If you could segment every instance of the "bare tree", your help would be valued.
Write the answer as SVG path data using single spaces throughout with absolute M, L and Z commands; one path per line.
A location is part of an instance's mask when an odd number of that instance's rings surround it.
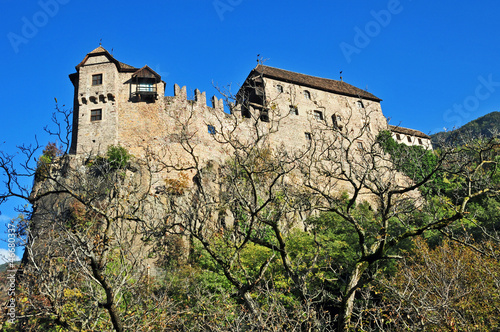
M 397 247 L 406 240 L 420 235 L 428 231 L 443 229 L 466 216 L 469 202 L 472 198 L 491 193 L 498 193 L 498 183 L 492 180 L 494 173 L 490 165 L 496 164 L 494 151 L 497 139 L 472 142 L 462 147 L 447 147 L 435 152 L 435 160 L 431 167 L 422 163 L 428 151 L 414 149 L 397 156 L 388 154 L 383 148 L 384 142 L 379 140 L 363 127 L 357 132 L 349 132 L 349 122 L 344 129 L 326 126 L 314 143 L 313 153 L 303 164 L 304 175 L 307 179 L 305 185 L 324 198 L 322 206 L 317 207 L 323 211 L 330 211 L 341 217 L 357 235 L 359 254 L 350 271 L 348 281 L 342 296 L 339 324 L 339 330 L 348 330 L 353 312 L 354 299 L 357 291 L 376 277 L 381 262 L 397 257 Z M 356 213 L 356 204 L 363 200 L 369 201 L 373 211 L 371 219 Z M 437 175 L 448 178 L 453 184 L 451 189 L 446 193 L 435 183 Z M 412 163 L 416 165 L 413 172 L 408 172 L 412 179 L 403 175 L 403 163 Z M 339 200 L 338 188 L 347 186 L 347 196 Z M 370 143 L 361 145 L 355 143 L 362 137 Z M 369 119 L 368 112 L 364 118 Z
M 461 244 L 447 239 L 440 245 L 432 249 L 423 240 L 419 239 L 414 242 L 415 247 L 411 255 L 405 255 L 404 259 L 399 262 L 397 272 L 393 278 L 381 279 L 376 287 L 380 295 L 378 305 L 373 305 L 365 310 L 365 322 L 371 322 L 372 330 L 411 330 L 415 331 L 436 329 L 481 331 L 494 329 L 498 324 L 498 312 L 499 308 L 498 293 L 498 264 L 496 259 L 484 255 L 470 247 L 465 247 Z M 488 242 L 491 247 L 498 252 L 498 244 Z M 372 297 L 374 293 L 372 288 Z

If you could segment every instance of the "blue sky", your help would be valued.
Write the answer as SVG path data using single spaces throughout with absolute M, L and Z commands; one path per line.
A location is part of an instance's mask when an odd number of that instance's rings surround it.
M 382 110 L 391 123 L 431 133 L 458 126 L 487 113 L 500 110 L 500 21 L 498 17 L 500 2 L 491 0 L 476 1 L 446 0 L 432 2 L 419 0 L 279 1 L 246 0 L 118 1 L 44 0 L 38 1 L 0 0 L 4 9 L 0 23 L 0 44 L 4 78 L 0 83 L 2 102 L 2 120 L 0 124 L 0 150 L 14 154 L 16 145 L 33 142 L 35 135 L 43 145 L 49 140 L 42 128 L 49 123 L 57 98 L 60 105 L 72 106 L 73 88 L 68 77 L 86 54 L 101 44 L 119 60 L 137 67 L 147 64 L 159 73 L 167 84 L 167 95 L 173 95 L 173 84 L 186 85 L 189 93 L 197 88 L 207 92 L 207 97 L 217 93 L 211 84 L 239 86 L 256 63 L 257 53 L 267 60 L 266 65 L 326 78 L 338 79 L 342 70 L 344 81 L 367 90 L 382 99 Z M 0 207 L 0 237 L 5 236 L 3 225 L 8 218 L 15 216 L 14 205 L 23 202 L 13 202 Z M 7 248 L 6 243 L 0 242 L 0 248 Z

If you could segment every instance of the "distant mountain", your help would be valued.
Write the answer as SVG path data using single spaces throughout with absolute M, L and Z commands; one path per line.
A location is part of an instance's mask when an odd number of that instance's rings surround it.
M 493 132 L 500 132 L 500 112 L 492 112 L 477 119 L 473 120 L 461 127 L 455 130 L 447 132 L 441 132 L 431 135 L 432 142 L 434 146 L 439 146 L 439 142 L 449 142 L 454 141 L 454 143 L 458 144 L 462 141 L 461 138 L 467 136 L 476 138 L 481 136 L 486 137 L 491 137 Z

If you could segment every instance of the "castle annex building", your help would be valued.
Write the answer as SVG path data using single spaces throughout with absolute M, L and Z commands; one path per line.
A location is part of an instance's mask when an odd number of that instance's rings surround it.
M 195 133 L 193 137 L 206 155 L 221 153 L 214 144 L 212 136 L 223 123 L 219 120 L 225 116 L 223 101 L 214 96 L 208 107 L 205 93 L 195 89 L 194 100 L 188 100 L 186 87 L 174 86 L 174 96 L 165 96 L 165 84 L 160 75 L 147 66 L 137 68 L 118 61 L 101 46 L 86 55 L 76 67 L 76 73 L 69 75 L 75 89 L 71 154 L 97 153 L 102 152 L 111 144 L 119 144 L 133 150 L 137 145 L 153 144 L 168 144 L 168 135 L 179 126 L 172 114 L 188 109 L 194 116 L 190 117 Z M 240 118 L 244 128 L 246 119 L 258 119 L 262 126 L 272 126 L 276 116 L 281 120 L 276 134 L 272 136 L 271 143 L 291 148 L 305 145 L 313 137 L 317 123 L 348 129 L 355 135 L 357 131 L 376 134 L 381 130 L 390 129 L 398 142 L 410 145 L 420 145 L 431 150 L 430 137 L 419 131 L 388 125 L 380 106 L 381 99 L 368 92 L 344 82 L 296 73 L 259 64 L 252 70 L 236 95 L 236 102 L 231 106 L 229 111 Z M 358 143 L 360 148 L 369 143 L 360 134 Z

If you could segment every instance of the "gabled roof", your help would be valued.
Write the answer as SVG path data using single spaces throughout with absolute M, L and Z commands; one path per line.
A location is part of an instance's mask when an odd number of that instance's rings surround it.
M 84 65 L 89 58 L 89 57 L 96 56 L 104 55 L 105 56 L 112 62 L 117 66 L 118 71 L 123 72 L 131 72 L 136 71 L 139 69 L 121 62 L 117 60 L 105 49 L 101 46 L 100 46 L 95 49 L 86 55 L 84 59 L 75 67 L 77 71 L 78 71 L 80 67 Z
M 335 93 L 348 96 L 371 100 L 380 103 L 381 99 L 366 91 L 358 88 L 342 81 L 338 81 L 329 79 L 311 76 L 272 67 L 266 66 L 259 64 L 252 71 L 249 76 L 249 77 L 256 73 L 260 74 L 266 77 L 313 88 Z
M 160 82 L 162 77 L 149 67 L 150 66 L 145 65 L 145 66 L 138 70 L 134 73 L 133 72 L 132 77 L 137 77 L 154 78 L 156 79 L 156 83 Z
M 397 126 L 389 125 L 390 130 L 393 132 L 402 134 L 407 135 L 415 136 L 416 137 L 420 137 L 428 139 L 430 139 L 430 136 L 427 135 L 420 131 L 412 129 L 401 127 Z

